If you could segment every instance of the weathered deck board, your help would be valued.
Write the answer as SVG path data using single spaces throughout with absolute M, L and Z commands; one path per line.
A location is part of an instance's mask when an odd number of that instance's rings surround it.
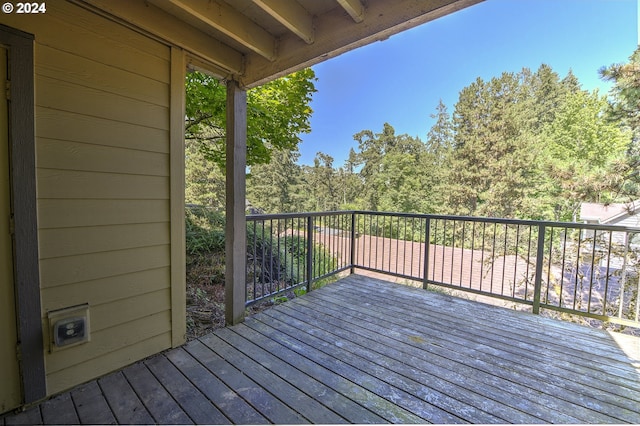
M 73 390 L 71 395 L 81 424 L 116 424 L 116 420 L 103 394 L 96 381 L 92 381 Z
M 234 327 L 227 328 L 84 385 L 20 413 L 1 417 L 0 424 L 107 424 L 116 423 L 139 424 L 160 423 L 164 424 L 369 423 L 640 423 L 640 338 L 619 339 L 605 332 L 570 323 L 395 284 L 368 277 L 354 275 L 263 312 Z
M 195 387 L 194 389 L 176 384 L 176 391 L 182 394 L 183 398 L 178 399 L 191 415 L 196 423 L 208 423 L 225 424 L 229 423 L 250 424 L 268 424 L 267 420 L 244 400 L 213 375 L 201 364 L 183 349 L 179 349 L 167 353 L 166 356 Z
M 66 393 L 57 396 L 43 403 L 41 407 L 42 420 L 44 424 L 50 424 L 54 423 L 72 425 L 76 425 L 80 423 L 77 415 L 75 409 L 70 393 Z
M 186 350 L 206 366 L 212 374 L 216 376 L 263 415 L 272 423 L 283 424 L 301 424 L 310 423 L 305 418 L 286 405 L 275 396 L 271 394 L 250 379 L 242 372 L 234 367 L 228 362 L 211 351 L 205 344 L 198 340 L 191 342 L 185 346 Z M 289 395 L 280 395 L 280 397 L 286 398 Z
M 194 387 L 192 383 L 181 374 L 176 367 L 163 356 L 157 356 L 146 361 L 145 363 L 164 385 L 167 390 L 178 403 L 189 415 L 195 423 L 204 423 L 227 424 L 230 423 L 223 414 L 203 395 Z
M 501 400 L 507 407 L 511 406 L 542 420 L 555 423 L 568 423 L 577 422 L 575 418 L 559 413 L 553 409 L 556 399 L 550 397 L 547 401 L 543 395 L 526 387 L 478 370 L 474 369 L 447 357 L 446 350 L 429 352 L 425 351 L 416 355 L 415 347 L 403 342 L 397 341 L 392 346 L 384 345 L 377 345 L 370 356 L 376 357 L 376 352 L 413 366 L 417 366 L 421 370 L 417 373 L 421 376 L 425 374 L 448 381 L 470 391 L 472 394 L 493 395 L 504 389 L 520 397 L 511 401 Z M 367 347 L 372 339 L 378 338 L 378 331 L 356 326 L 337 328 L 335 319 L 327 315 L 311 316 L 325 323 L 327 327 L 332 327 L 338 337 L 349 339 L 362 347 Z M 304 306 L 311 311 L 312 307 Z
M 348 421 L 352 422 L 373 423 L 385 423 L 385 420 L 315 378 L 296 368 L 292 368 L 292 364 L 282 360 L 286 355 L 286 348 L 274 348 L 275 355 L 268 352 L 260 345 L 266 343 L 258 336 L 252 335 L 248 333 L 238 330 L 242 327 L 236 327 L 234 331 L 227 329 L 220 331 L 217 335 L 239 350 L 251 354 L 251 357 L 262 365 L 269 368 L 280 377 L 291 383 L 296 383 L 301 390 L 314 397 Z
M 118 423 L 123 424 L 154 424 L 154 420 L 127 381 L 122 372 L 117 372 L 104 377 L 98 380 L 98 382 Z
M 137 363 L 124 369 L 123 372 L 132 387 L 154 419 L 156 423 L 163 424 L 194 424 L 189 417 L 181 408 L 164 387 L 151 372 L 144 363 Z

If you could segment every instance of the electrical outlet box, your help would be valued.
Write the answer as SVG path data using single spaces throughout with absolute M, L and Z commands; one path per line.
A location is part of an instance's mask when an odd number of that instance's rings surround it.
M 89 304 L 84 304 L 58 310 L 48 312 L 51 351 L 54 351 L 84 343 L 89 341 Z

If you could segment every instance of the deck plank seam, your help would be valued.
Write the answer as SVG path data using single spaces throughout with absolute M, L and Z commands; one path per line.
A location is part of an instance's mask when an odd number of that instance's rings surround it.
M 631 370 L 627 369 L 623 369 L 619 366 L 612 365 L 601 362 L 596 365 L 595 371 L 598 371 L 602 380 L 613 382 L 617 385 L 621 382 L 625 383 Z M 594 372 L 594 366 L 593 359 L 584 360 L 581 362 L 576 362 L 569 363 L 565 362 L 564 368 L 569 368 L 577 373 L 581 374 L 583 369 L 587 369 Z M 513 349 L 511 352 L 518 356 L 528 356 L 528 352 L 531 348 L 527 344 L 513 345 L 507 336 L 501 335 L 500 339 L 507 339 L 507 344 Z M 472 330 L 475 330 L 476 342 L 479 337 L 484 343 L 487 340 L 482 338 L 486 335 L 484 328 L 480 329 L 477 325 L 456 321 L 456 324 L 460 325 Z M 556 354 L 556 358 L 566 358 L 567 353 L 555 348 L 552 352 Z M 434 318 L 434 314 L 432 311 L 427 320 Z M 441 318 L 443 314 L 437 312 L 435 315 Z M 630 390 L 634 389 L 633 385 L 627 386 Z M 322 296 L 329 297 L 329 291 Z M 506 343 L 495 340 L 501 345 Z M 611 370 L 605 370 L 605 367 L 611 367 Z M 628 359 L 622 360 L 629 363 Z M 346 293 L 353 290 L 345 290 Z M 451 317 L 446 315 L 447 320 Z M 379 299 L 382 301 L 387 299 Z
M 558 331 L 548 330 L 548 334 L 559 336 L 565 338 L 569 335 L 577 335 L 578 337 L 587 338 L 592 345 L 606 346 L 610 339 L 603 331 L 596 332 L 597 329 L 590 328 L 591 332 L 587 334 L 583 331 L 584 325 L 570 322 L 533 314 L 529 312 L 517 311 L 519 316 L 519 320 L 527 324 L 536 325 L 543 323 L 547 329 L 551 328 Z M 446 298 L 447 302 L 455 305 L 459 308 L 468 309 L 465 302 L 474 302 L 480 304 L 480 306 L 474 306 L 475 311 L 484 308 L 482 310 L 493 317 L 499 317 L 504 318 L 509 314 L 513 313 L 512 309 L 498 306 L 463 298 L 441 294 L 435 291 L 434 297 L 442 299 Z M 409 286 L 401 285 L 401 289 L 394 290 L 392 295 L 398 298 L 397 294 L 406 294 L 413 297 L 424 290 Z M 358 283 L 374 290 L 379 286 L 387 289 L 390 283 L 378 280 L 374 280 L 377 284 L 356 279 Z M 426 304 L 433 306 L 431 299 L 425 299 Z M 379 293 L 375 290 L 373 294 Z M 497 322 L 492 324 L 499 325 Z
M 211 374 L 215 376 L 233 390 L 251 406 L 273 423 L 279 423 L 275 417 L 273 416 L 278 414 L 274 412 L 268 413 L 263 408 L 257 405 L 255 400 L 249 397 L 248 390 L 251 388 L 245 388 L 237 389 L 228 382 L 234 377 L 230 377 L 220 371 L 214 371 L 210 366 L 203 363 L 203 364 Z M 261 395 L 265 395 L 272 398 L 272 401 L 276 400 L 286 406 L 286 404 L 282 403 L 279 398 L 267 390 L 259 386 L 257 383 L 228 361 L 218 355 L 203 341 L 206 337 L 197 340 L 198 342 L 218 358 L 219 362 L 220 362 L 231 368 L 231 372 L 227 374 L 233 374 L 240 378 L 244 378 L 253 385 L 251 386 L 259 391 Z M 301 420 L 305 418 L 300 415 Z M 272 407 L 267 407 L 271 409 Z

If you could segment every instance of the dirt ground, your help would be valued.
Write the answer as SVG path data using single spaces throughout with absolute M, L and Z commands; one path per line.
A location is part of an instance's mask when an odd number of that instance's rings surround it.
M 224 273 L 224 255 L 214 253 L 204 256 L 187 256 L 186 296 L 187 312 L 187 341 L 195 339 L 225 326 L 225 296 Z M 272 302 L 267 301 L 259 305 L 252 306 L 248 311 L 249 315 L 253 314 L 272 306 Z

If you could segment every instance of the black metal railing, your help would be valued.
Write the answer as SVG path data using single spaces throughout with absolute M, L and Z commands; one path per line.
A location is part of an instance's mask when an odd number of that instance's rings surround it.
M 247 216 L 247 280 L 246 285 L 247 305 L 269 298 L 275 298 L 286 292 L 295 291 L 302 288 L 306 291 L 312 290 L 314 282 L 319 282 L 352 267 L 351 252 L 353 214 L 349 212 L 331 212 L 325 213 L 258 215 Z
M 343 271 L 359 271 L 385 274 L 420 283 L 425 289 L 433 286 L 471 293 L 529 307 L 536 314 L 542 309 L 562 315 L 569 314 L 627 326 L 640 327 L 639 312 L 640 230 L 635 228 L 557 222 L 356 211 L 340 212 L 247 216 L 248 257 L 247 305 L 302 287 L 308 292 L 317 283 Z

